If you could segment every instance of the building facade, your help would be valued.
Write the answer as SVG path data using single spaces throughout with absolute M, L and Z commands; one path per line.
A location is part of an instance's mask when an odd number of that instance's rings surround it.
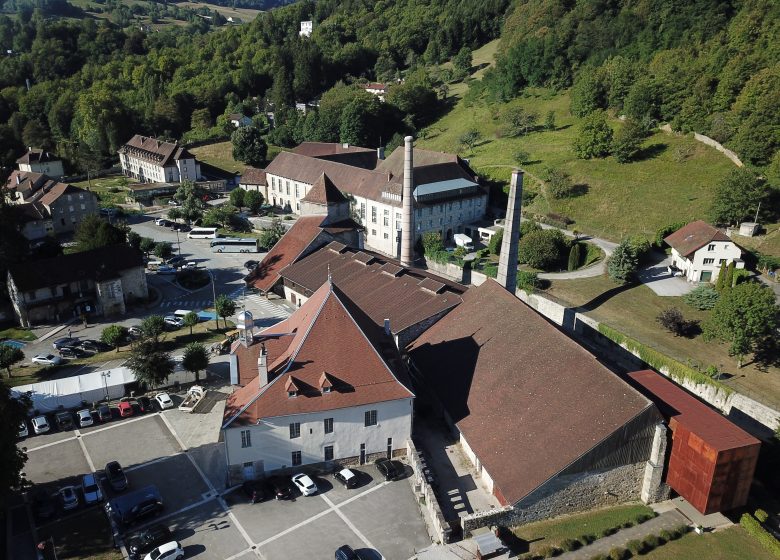
M 16 160 L 17 165 L 19 170 L 25 172 L 32 172 L 44 174 L 54 178 L 61 178 L 64 174 L 63 161 L 52 154 L 29 147 L 27 152 L 23 156 Z
M 123 174 L 140 182 L 149 183 L 178 183 L 185 180 L 196 181 L 201 177 L 200 166 L 195 157 L 184 148 L 175 143 L 161 141 L 154 138 L 136 135 L 118 150 Z
M 716 228 L 702 221 L 696 221 L 684 226 L 674 233 L 666 237 L 665 242 L 671 247 L 672 265 L 681 272 L 689 282 L 716 282 L 720 269 L 724 263 L 727 267 L 732 261 L 737 269 L 742 269 L 745 265 L 741 258 L 743 252 L 727 235 Z

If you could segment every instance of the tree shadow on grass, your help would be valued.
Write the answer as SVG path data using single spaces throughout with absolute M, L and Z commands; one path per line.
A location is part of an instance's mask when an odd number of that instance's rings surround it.
M 668 144 L 660 142 L 652 144 L 638 151 L 632 161 L 643 161 L 648 159 L 652 159 L 657 157 L 663 153 L 668 149 Z
M 589 192 L 589 184 L 574 184 L 569 192 L 569 198 L 573 198 L 585 195 Z
M 602 293 L 592 299 L 588 302 L 574 309 L 575 312 L 580 312 L 580 313 L 593 311 L 620 293 L 627 291 L 640 285 L 638 282 L 633 282 L 618 286 L 617 286 Z

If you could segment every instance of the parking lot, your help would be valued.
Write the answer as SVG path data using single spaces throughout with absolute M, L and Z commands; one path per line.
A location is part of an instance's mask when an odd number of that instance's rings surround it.
M 225 489 L 224 452 L 216 430 L 203 431 L 208 436 L 198 439 L 192 434 L 187 435 L 189 424 L 196 426 L 203 422 L 202 417 L 173 409 L 78 430 L 34 436 L 20 443 L 27 448 L 29 459 L 26 470 L 29 479 L 52 493 L 64 485 L 75 484 L 80 475 L 93 471 L 101 474 L 106 463 L 115 459 L 124 466 L 131 490 L 154 484 L 162 494 L 165 509 L 158 516 L 133 527 L 133 531 L 159 522 L 167 525 L 184 548 L 186 556 L 218 560 L 259 558 L 267 560 L 296 558 L 319 559 L 332 558 L 335 549 L 344 544 L 365 552 L 367 557 L 405 560 L 431 542 L 408 480 L 386 482 L 371 464 L 359 468 L 361 485 L 348 490 L 330 476 L 316 478 L 320 491 L 314 496 L 250 504 L 240 488 Z M 39 535 L 54 535 L 57 524 L 77 521 L 87 511 L 99 511 L 98 506 L 87 508 L 82 504 L 77 511 L 56 520 L 36 521 Z M 112 495 L 104 481 L 103 490 L 110 499 Z M 101 511 L 100 520 L 107 519 Z

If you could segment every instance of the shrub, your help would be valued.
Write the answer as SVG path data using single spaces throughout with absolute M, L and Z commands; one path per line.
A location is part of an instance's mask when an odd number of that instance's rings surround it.
M 553 199 L 558 199 L 567 198 L 573 194 L 573 182 L 570 175 L 564 171 L 554 168 L 549 168 L 547 171 L 547 191 Z
M 429 231 L 422 234 L 422 242 L 425 255 L 436 253 L 443 250 L 444 248 L 440 233 L 437 231 Z
M 627 552 L 626 549 L 616 547 L 610 550 L 609 555 L 609 560 L 625 560 L 627 556 Z
M 709 310 L 713 308 L 719 299 L 720 295 L 716 289 L 709 285 L 701 285 L 682 297 L 683 301 L 687 304 L 699 310 Z
M 757 509 L 754 514 L 756 519 L 760 522 L 765 524 L 768 518 L 768 513 L 762 509 Z
M 487 248 L 490 254 L 499 255 L 500 253 L 503 240 L 503 234 L 505 230 L 501 229 L 494 234 L 489 241 Z
M 677 336 L 681 336 L 686 331 L 687 324 L 681 311 L 675 307 L 664 309 L 656 318 L 657 322 L 668 331 L 671 332 Z
M 643 541 L 644 547 L 647 552 L 656 548 L 661 544 L 659 538 L 655 535 L 648 535 Z
M 653 511 L 652 513 L 641 513 L 637 514 L 635 518 L 638 525 L 645 522 L 656 517 L 656 515 Z
M 601 531 L 600 536 L 603 538 L 614 534 L 618 532 L 619 528 L 617 527 L 612 527 L 608 528 L 605 528 L 605 529 Z
M 566 244 L 563 234 L 557 230 L 544 230 L 532 232 L 520 239 L 518 255 L 520 261 L 527 264 L 532 267 L 543 270 L 550 270 L 556 267 L 561 260 L 562 254 Z
M 534 231 L 539 231 L 543 228 L 536 222 L 530 219 L 525 219 L 527 220 L 522 221 L 520 227 L 520 233 L 521 237 L 530 233 Z
M 664 244 L 664 238 L 673 233 L 679 229 L 687 224 L 689 222 L 675 222 L 662 227 L 657 230 L 654 241 L 655 247 L 662 248 Z
M 626 545 L 628 549 L 633 555 L 637 555 L 643 553 L 644 549 L 644 545 L 641 541 L 637 540 L 631 540 Z
M 578 549 L 581 545 L 580 541 L 573 539 L 564 539 L 560 544 L 560 548 L 564 551 L 569 552 Z
M 540 287 L 541 283 L 538 277 L 537 273 L 523 270 L 519 270 L 517 276 L 517 288 L 528 292 L 532 292 Z
M 569 253 L 567 270 L 572 271 L 579 267 L 582 260 L 582 244 L 574 242 L 572 245 Z
M 766 548 L 777 556 L 780 556 L 780 542 L 760 524 L 758 520 L 748 513 L 744 513 L 740 519 L 740 525 Z
M 593 556 L 592 555 L 591 560 L 608 560 L 608 556 L 604 554 L 597 554 Z
M 670 532 L 664 529 L 659 532 L 659 538 L 665 542 L 672 540 L 672 536 Z
M 630 521 L 626 521 L 621 524 L 621 528 L 629 528 L 633 526 L 634 526 L 634 522 L 629 520 Z
M 542 548 L 538 550 L 538 555 L 542 558 L 550 558 L 556 556 L 558 553 L 558 549 L 552 546 L 548 546 Z

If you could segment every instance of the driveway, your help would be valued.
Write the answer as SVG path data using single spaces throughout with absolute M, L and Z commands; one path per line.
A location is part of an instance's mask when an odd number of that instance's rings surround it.
M 638 271 L 638 277 L 640 281 L 651 289 L 656 295 L 664 297 L 680 297 L 685 295 L 697 287 L 699 284 L 686 281 L 683 277 L 672 277 L 666 268 L 672 263 L 672 257 L 661 253 L 652 253 L 651 261 Z

